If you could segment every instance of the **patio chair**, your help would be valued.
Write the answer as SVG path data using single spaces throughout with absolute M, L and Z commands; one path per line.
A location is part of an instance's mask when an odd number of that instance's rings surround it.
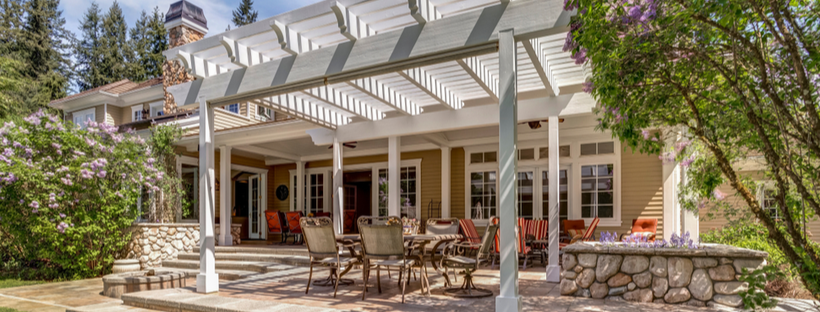
M 359 263 L 358 258 L 340 257 L 339 247 L 349 248 L 353 256 L 354 244 L 343 244 L 337 242 L 333 230 L 332 220 L 327 217 L 320 217 L 316 218 L 300 218 L 300 226 L 303 232 L 304 240 L 308 250 L 310 259 L 310 268 L 307 286 L 305 294 L 308 294 L 312 278 L 313 269 L 316 265 L 331 268 L 331 275 L 335 276 L 334 283 L 334 299 L 336 296 L 338 285 L 342 276 L 348 272 L 355 265 Z
M 599 217 L 595 217 L 590 223 L 589 227 L 582 231 L 583 234 L 577 234 L 579 233 L 576 229 L 578 228 L 578 224 L 582 224 L 585 222 L 582 220 L 564 220 L 565 227 L 567 234 L 571 234 L 574 236 L 567 236 L 570 238 L 568 242 L 566 241 L 559 242 L 559 250 L 573 243 L 581 241 L 592 241 L 596 239 L 594 233 L 600 221 Z
M 523 265 L 523 269 L 526 270 L 527 265 L 529 257 L 531 253 L 531 247 L 526 244 L 526 241 L 521 229 L 526 227 L 527 223 L 527 220 L 523 218 L 519 218 L 515 230 L 516 250 L 519 257 L 524 259 Z M 499 238 L 500 234 L 496 234 L 494 241 L 495 241 L 494 248 L 494 254 L 493 259 L 491 265 L 491 269 L 494 269 L 494 266 L 496 258 L 499 258 L 500 252 L 500 243 Z M 492 224 L 499 225 L 500 218 L 495 217 L 491 218 L 489 223 Z
M 524 238 L 529 244 L 531 248 L 531 254 L 538 255 L 541 257 L 541 264 L 545 263 L 547 245 L 542 243 L 535 243 L 535 241 L 545 240 L 548 236 L 548 230 L 549 220 L 528 220 L 526 228 L 524 231 Z
M 454 238 L 459 232 L 459 220 L 456 218 L 431 218 L 426 221 L 425 229 L 425 233 L 429 235 L 452 235 Z M 442 274 L 439 267 L 436 263 L 439 263 L 442 258 L 444 247 L 451 241 L 447 239 L 442 239 L 444 240 L 435 241 L 432 246 L 428 244 L 425 248 L 425 251 L 437 271 Z
M 623 240 L 627 236 L 634 235 L 646 237 L 648 242 L 654 242 L 656 237 L 657 226 L 658 220 L 654 218 L 640 218 L 638 219 L 633 219 L 632 226 L 631 230 L 629 232 L 622 234 L 619 240 Z
M 300 211 L 291 211 L 285 213 L 289 229 L 290 234 L 294 237 L 294 244 L 301 243 L 300 239 L 302 234 L 302 229 L 300 223 L 300 219 L 303 217 L 303 213 Z
M 469 242 L 473 244 L 481 244 L 481 237 L 480 237 L 472 219 L 459 219 L 459 225 L 460 233 L 462 234 L 463 240 Z
M 416 259 L 407 259 L 407 255 L 412 252 L 412 248 L 409 250 L 405 247 L 401 220 L 397 217 L 371 217 L 363 216 L 358 219 L 357 224 L 360 232 L 362 245 L 364 290 L 362 296 L 363 301 L 366 296 L 368 279 L 370 271 L 374 266 L 376 270 L 377 286 L 381 294 L 380 271 L 382 267 L 386 268 L 391 267 L 400 269 L 399 284 L 402 291 L 402 303 L 405 303 L 405 290 L 410 278 L 410 271 L 416 263 Z M 429 285 L 426 274 L 422 273 L 421 285 L 423 291 L 425 283 L 429 293 Z
M 473 278 L 472 273 L 478 270 L 480 265 L 488 260 L 491 255 L 491 250 L 493 242 L 497 236 L 498 224 L 489 223 L 480 244 L 471 243 L 467 241 L 450 243 L 444 248 L 442 264 L 445 268 L 445 278 L 446 286 L 451 287 L 452 285 L 446 272 L 449 268 L 454 270 L 463 269 L 464 281 L 460 288 L 449 288 L 444 291 L 452 296 L 459 297 L 475 298 L 492 296 L 493 292 L 490 290 L 476 288 L 473 282 Z M 464 255 L 464 252 L 472 249 L 477 249 L 475 256 L 469 257 Z
M 289 233 L 289 230 L 284 213 L 280 211 L 265 211 L 266 218 L 268 227 L 268 235 L 272 235 L 276 234 L 281 235 L 281 239 L 280 243 L 285 243 L 286 240 Z
M 356 233 L 356 210 L 345 210 L 344 213 L 344 224 L 343 228 L 345 233 Z

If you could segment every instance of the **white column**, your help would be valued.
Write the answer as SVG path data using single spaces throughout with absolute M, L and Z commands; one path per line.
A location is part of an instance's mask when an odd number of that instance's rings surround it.
M 685 209 L 680 209 L 681 213 L 681 233 L 690 232 L 690 237 L 693 241 L 698 242 L 699 240 L 699 217 L 698 213 Z M 680 168 L 679 170 L 681 178 L 681 185 L 685 185 L 688 183 L 689 177 L 686 169 Z
M 515 230 L 517 219 L 516 199 L 517 195 L 517 160 L 516 155 L 517 141 L 517 49 L 513 29 L 499 31 L 499 155 L 499 184 L 500 188 L 499 193 L 498 213 L 500 220 L 500 292 L 496 300 L 496 312 L 522 311 L 522 301 L 519 294 L 518 271 L 518 258 L 515 239 Z
M 450 197 L 451 193 L 451 147 L 441 147 L 441 218 L 450 218 L 450 207 L 451 201 Z M 432 216 L 428 216 L 429 219 Z
M 296 205 L 295 207 L 296 211 L 306 211 L 304 206 L 305 202 L 305 171 L 304 173 L 305 165 L 303 161 L 296 162 L 297 166 L 296 173 L 296 189 L 294 192 L 296 201 Z
M 548 174 L 549 192 L 548 210 L 549 216 L 548 226 L 549 232 L 548 236 L 549 242 L 548 249 L 548 265 L 546 269 L 546 278 L 548 282 L 560 282 L 559 252 L 558 248 L 559 228 L 559 203 L 560 185 L 559 124 L 560 122 L 558 116 L 551 116 L 548 118 L 549 136 Z
M 401 157 L 400 152 L 401 138 L 396 136 L 388 138 L 388 216 L 395 216 L 400 217 L 400 206 L 401 201 L 400 194 L 400 168 Z
M 338 234 L 343 234 L 344 202 L 343 170 L 343 146 L 334 136 L 333 147 L 333 211 L 332 215 L 333 219 L 334 231 Z
M 220 146 L 220 222 L 219 246 L 228 246 L 232 245 L 231 225 L 232 205 L 231 201 L 232 197 L 231 164 L 231 146 Z
M 219 291 L 218 276 L 215 272 L 215 243 L 214 230 L 215 196 L 214 149 L 214 109 L 209 106 L 205 98 L 199 98 L 200 107 L 199 150 L 199 165 L 200 198 L 199 202 L 200 212 L 200 272 L 197 276 L 196 283 L 197 293 L 211 293 Z
M 663 238 L 668 242 L 674 232 L 680 235 L 681 223 L 680 219 L 681 215 L 680 206 L 678 200 L 678 185 L 680 181 L 680 165 L 675 161 L 662 165 L 663 187 Z M 680 139 L 680 135 L 678 134 L 664 140 L 666 141 L 667 149 L 671 150 L 675 143 Z

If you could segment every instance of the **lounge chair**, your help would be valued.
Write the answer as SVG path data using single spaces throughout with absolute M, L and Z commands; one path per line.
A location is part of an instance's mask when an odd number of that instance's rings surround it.
M 524 259 L 523 265 L 523 269 L 526 270 L 529 257 L 532 251 L 531 247 L 526 244 L 525 238 L 522 234 L 522 228 L 526 226 L 527 220 L 522 218 L 518 218 L 518 220 L 515 231 L 516 249 L 519 257 Z M 495 236 L 494 251 L 495 255 L 491 264 L 491 269 L 494 269 L 495 259 L 500 257 L 500 252 L 500 232 Z M 492 224 L 499 225 L 500 219 L 496 217 L 492 217 L 489 223 Z M 497 231 L 501 230 L 499 228 Z
M 569 235 L 566 236 L 569 237 L 569 241 L 565 241 L 559 242 L 559 250 L 565 247 L 570 244 L 581 241 L 592 241 L 596 239 L 594 233 L 600 221 L 600 219 L 596 217 L 590 223 L 589 227 L 583 230 L 583 234 L 577 234 L 580 233 L 573 230 L 578 229 L 578 224 L 583 224 L 585 220 L 564 220 L 565 230 Z
M 334 299 L 336 296 L 339 282 L 342 276 L 348 272 L 355 265 L 359 263 L 358 258 L 340 257 L 339 247 L 349 248 L 353 254 L 353 245 L 338 243 L 336 240 L 331 219 L 327 217 L 319 217 L 317 218 L 300 218 L 300 228 L 303 230 L 304 240 L 308 250 L 310 259 L 310 271 L 306 290 L 304 294 L 308 294 L 312 278 L 313 268 L 317 265 L 330 268 L 331 274 L 335 275 L 334 282 Z
M 633 219 L 632 227 L 630 231 L 621 235 L 620 240 L 622 240 L 627 236 L 634 235 L 646 237 L 648 242 L 654 242 L 656 237 L 657 228 L 658 220 L 654 218 L 641 218 L 637 219 Z
M 268 235 L 281 235 L 281 239 L 280 243 L 284 243 L 286 240 L 289 233 L 289 230 L 284 213 L 280 211 L 265 211 L 266 218 L 268 227 Z

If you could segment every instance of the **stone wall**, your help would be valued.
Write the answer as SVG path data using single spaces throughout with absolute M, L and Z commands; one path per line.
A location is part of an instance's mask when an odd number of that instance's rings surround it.
M 768 253 L 722 245 L 709 245 L 702 249 L 638 248 L 606 247 L 596 243 L 572 244 L 563 249 L 561 281 L 560 288 L 562 295 L 603 299 L 674 304 L 683 304 L 702 307 L 720 305 L 738 307 L 742 305 L 741 297 L 737 293 L 747 289 L 747 284 L 737 280 L 743 268 L 753 270 L 764 266 Z
M 200 236 L 199 224 L 184 223 L 170 224 L 146 223 L 135 224 L 132 228 L 132 240 L 128 246 L 128 259 L 138 259 L 142 269 L 161 267 L 163 260 L 176 260 L 180 252 L 192 252 L 194 247 L 198 245 Z
M 167 60 L 163 65 L 163 88 L 165 95 L 164 114 L 172 114 L 178 112 L 177 105 L 172 94 L 167 91 L 168 87 L 194 80 L 194 78 L 182 65 L 180 61 L 176 60 Z M 169 40 L 169 48 L 173 48 L 197 41 L 203 38 L 204 34 L 194 29 L 184 25 L 179 25 L 168 30 Z

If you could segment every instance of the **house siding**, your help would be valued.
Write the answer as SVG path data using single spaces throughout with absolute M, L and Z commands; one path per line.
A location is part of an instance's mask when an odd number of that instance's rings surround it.
M 111 105 L 107 105 L 107 113 L 105 117 L 105 122 L 111 125 L 119 125 L 124 123 L 123 115 L 123 111 L 130 109 L 128 108 L 123 108 Z
M 450 184 L 451 190 L 451 217 L 461 219 L 465 218 L 465 152 L 463 148 L 455 148 L 451 150 L 451 180 Z
M 102 123 L 106 122 L 106 118 L 107 116 L 105 113 L 105 105 L 98 105 L 100 106 L 95 106 L 95 121 L 98 123 Z
M 621 154 L 621 215 L 622 225 L 618 227 L 599 227 L 598 232 L 605 231 L 614 231 L 620 234 L 628 232 L 631 228 L 633 219 L 644 218 L 654 218 L 658 219 L 657 237 L 663 237 L 663 165 L 658 155 L 644 154 L 634 151 L 626 146 Z

